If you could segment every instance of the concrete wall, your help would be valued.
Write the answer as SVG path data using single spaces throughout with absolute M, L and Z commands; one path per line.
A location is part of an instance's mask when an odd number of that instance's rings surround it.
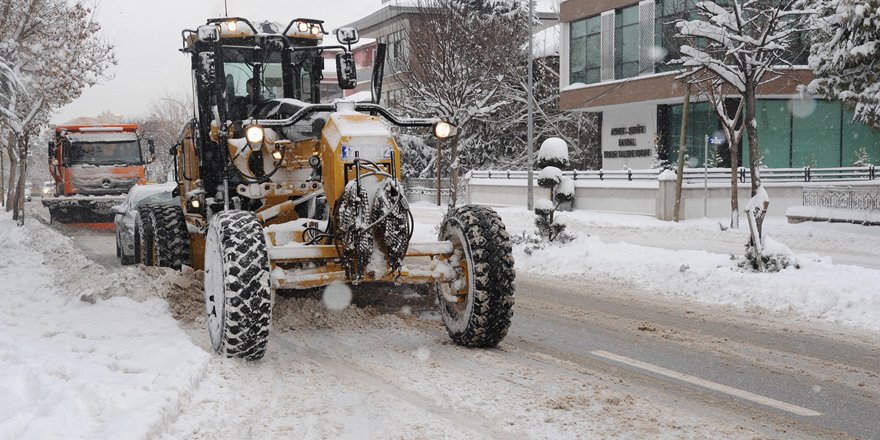
M 576 181 L 574 209 L 653 215 L 662 220 L 672 220 L 675 200 L 675 181 L 659 181 L 655 180 L 623 181 Z M 470 179 L 466 185 L 467 190 L 466 199 L 469 203 L 493 205 L 527 206 L 527 181 L 523 179 Z M 802 206 L 804 183 L 797 182 L 787 183 L 768 182 L 765 186 L 771 200 L 769 212 L 770 216 L 784 216 L 787 209 L 793 206 Z M 687 183 L 683 185 L 681 211 L 685 220 L 704 217 L 704 189 L 702 184 Z M 730 217 L 730 189 L 728 184 L 713 183 L 708 186 L 708 217 Z M 738 194 L 740 212 L 744 209 L 750 197 L 750 184 L 740 184 Z M 550 197 L 548 191 L 535 185 L 535 199 Z M 860 182 L 872 186 L 880 187 L 880 182 L 873 182 Z

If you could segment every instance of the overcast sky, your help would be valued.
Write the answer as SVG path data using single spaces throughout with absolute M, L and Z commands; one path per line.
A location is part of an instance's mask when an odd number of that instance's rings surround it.
M 85 90 L 80 98 L 63 108 L 52 117 L 52 123 L 62 123 L 78 116 L 94 116 L 105 110 L 122 115 L 133 116 L 145 113 L 153 100 L 161 96 L 186 94 L 191 88 L 189 58 L 180 52 L 182 28 L 194 29 L 208 18 L 223 16 L 224 0 L 100 0 L 97 11 L 97 19 L 101 25 L 103 37 L 115 44 L 118 64 L 113 70 L 114 78 L 107 82 Z M 285 24 L 295 18 L 305 17 L 324 20 L 328 31 L 363 17 L 381 7 L 381 0 L 227 0 L 230 16 L 240 16 L 253 20 L 270 20 Z

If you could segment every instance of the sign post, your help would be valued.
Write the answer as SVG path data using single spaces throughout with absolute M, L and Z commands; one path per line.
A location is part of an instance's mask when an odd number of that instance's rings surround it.
M 708 134 L 704 138 L 704 218 L 709 216 L 707 215 L 708 211 L 707 207 L 708 201 L 708 147 L 710 138 Z

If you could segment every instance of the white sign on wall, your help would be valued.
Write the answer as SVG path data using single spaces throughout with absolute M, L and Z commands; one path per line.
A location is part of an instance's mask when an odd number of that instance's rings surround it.
M 646 169 L 651 167 L 655 150 L 654 140 L 657 129 L 656 117 L 656 105 L 635 103 L 611 107 L 603 111 L 602 124 L 602 169 L 617 170 L 626 168 L 635 169 Z

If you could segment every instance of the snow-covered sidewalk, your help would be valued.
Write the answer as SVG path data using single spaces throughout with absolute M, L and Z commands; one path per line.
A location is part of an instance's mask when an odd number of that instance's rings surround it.
M 139 302 L 125 297 L 100 298 L 115 292 L 103 292 L 111 283 L 100 279 L 109 277 L 102 268 L 89 262 L 72 250 L 66 238 L 40 225 L 32 224 L 19 228 L 3 213 L 0 217 L 0 320 L 0 437 L 4 439 L 117 439 L 144 438 L 162 429 L 167 419 L 173 417 L 203 376 L 210 355 L 193 344 L 171 315 L 166 302 L 156 297 Z M 121 282 L 114 289 L 126 289 L 126 283 Z
M 791 268 L 777 273 L 756 273 L 738 268 L 736 258 L 742 258 L 748 230 L 722 230 L 719 226 L 720 219 L 700 219 L 681 223 L 665 222 L 644 216 L 575 211 L 556 215 L 567 216 L 568 230 L 578 236 L 573 242 L 554 244 L 526 252 L 527 244 L 514 245 L 517 274 L 594 281 L 606 279 L 632 284 L 637 292 L 667 296 L 685 297 L 708 303 L 737 305 L 742 308 L 759 308 L 781 312 L 799 318 L 815 319 L 880 331 L 880 271 L 870 267 L 880 267 L 880 227 L 823 223 L 788 224 L 784 218 L 768 218 L 764 230 L 767 235 L 791 247 L 797 253 L 800 269 Z M 497 208 L 512 235 L 534 231 L 534 215 L 523 208 Z M 439 222 L 445 209 L 419 203 L 414 211 L 423 240 L 431 234 L 431 225 Z M 862 263 L 867 267 L 833 263 L 841 260 Z

